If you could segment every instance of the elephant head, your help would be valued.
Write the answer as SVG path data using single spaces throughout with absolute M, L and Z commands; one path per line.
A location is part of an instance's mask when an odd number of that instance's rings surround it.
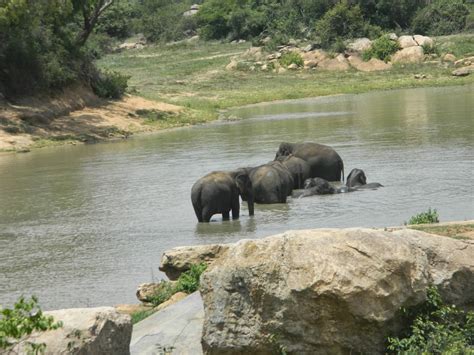
M 248 174 L 244 168 L 236 172 L 234 179 L 240 194 L 243 201 L 247 201 L 248 205 L 249 213 L 250 217 L 254 215 L 254 199 L 253 188 L 252 183 Z
M 364 185 L 366 185 L 367 181 L 366 176 L 363 170 L 355 168 L 350 173 L 347 178 L 347 183 L 345 184 L 349 187 L 354 187 Z
M 275 157 L 275 160 L 278 160 L 279 157 L 285 156 L 289 156 L 293 151 L 293 145 L 290 143 L 282 142 L 284 143 L 281 143 Z

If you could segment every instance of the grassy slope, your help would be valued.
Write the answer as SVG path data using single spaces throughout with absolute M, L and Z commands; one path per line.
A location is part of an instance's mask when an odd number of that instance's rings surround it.
M 109 55 L 99 61 L 98 66 L 131 75 L 130 86 L 137 94 L 149 99 L 172 103 L 189 108 L 188 114 L 175 121 L 172 125 L 188 124 L 208 121 L 216 118 L 218 110 L 241 105 L 283 99 L 288 99 L 337 94 L 359 93 L 375 90 L 429 86 L 441 86 L 474 83 L 474 75 L 458 79 L 451 76 L 452 66 L 446 68 L 441 65 L 432 64 L 397 66 L 387 72 L 364 73 L 353 70 L 345 72 L 311 71 L 289 72 L 282 74 L 261 72 L 226 71 L 225 67 L 230 61 L 231 56 L 246 50 L 251 44 L 233 44 L 213 42 L 198 42 L 163 46 L 152 46 L 140 51 L 131 51 Z M 438 43 L 442 52 L 450 52 L 459 57 L 469 54 L 474 56 L 474 34 L 439 37 Z M 414 78 L 414 73 L 427 74 L 427 79 L 420 80 Z

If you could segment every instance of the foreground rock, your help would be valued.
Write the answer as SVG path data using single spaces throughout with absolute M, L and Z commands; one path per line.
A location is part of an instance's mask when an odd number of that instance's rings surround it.
M 422 47 L 420 46 L 411 46 L 402 49 L 396 52 L 391 58 L 393 63 L 419 63 L 423 62 L 424 58 L 424 51 Z
M 77 354 L 100 355 L 110 354 L 119 355 L 125 355 L 130 353 L 129 347 L 132 331 L 132 327 L 130 316 L 118 313 L 114 308 L 110 307 L 69 309 L 45 312 L 45 315 L 53 316 L 55 321 L 62 321 L 63 325 L 60 329 L 48 331 L 40 334 L 34 334 L 27 340 L 36 343 L 45 343 L 46 347 L 45 354 Z M 27 349 L 22 348 L 15 350 L 21 354 L 27 354 Z
M 201 289 L 205 310 L 204 328 L 202 342 L 205 352 L 211 354 L 259 353 L 264 354 L 275 353 L 275 347 L 284 346 L 288 353 L 298 354 L 384 353 L 386 337 L 397 334 L 403 326 L 399 309 L 403 307 L 415 306 L 425 300 L 427 286 L 437 284 L 447 302 L 463 307 L 474 307 L 474 242 L 436 236 L 413 230 L 382 231 L 366 229 L 349 229 L 339 230 L 327 229 L 323 230 L 293 231 L 259 240 L 244 240 L 221 249 L 221 253 L 209 252 L 215 257 L 201 279 Z M 203 248 L 193 256 L 189 248 L 180 248 L 182 253 L 195 259 L 203 258 Z M 175 262 L 181 257 L 174 249 Z M 207 248 L 216 251 L 216 245 Z

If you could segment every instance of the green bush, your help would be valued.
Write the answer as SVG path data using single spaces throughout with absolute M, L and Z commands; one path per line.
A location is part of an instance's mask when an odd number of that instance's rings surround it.
M 156 306 L 166 301 L 173 295 L 178 292 L 184 292 L 189 294 L 194 292 L 198 290 L 200 281 L 200 277 L 203 272 L 207 269 L 207 264 L 203 263 L 199 264 L 192 265 L 188 271 L 182 273 L 175 284 L 168 281 L 164 281 L 160 282 L 159 286 L 154 295 L 151 296 L 147 301 L 151 303 Z
M 397 41 L 393 41 L 387 36 L 382 36 L 372 42 L 371 48 L 363 52 L 363 59 L 367 61 L 372 58 L 376 58 L 382 60 L 386 62 L 389 60 L 391 55 L 401 48 L 400 47 Z
M 420 224 L 425 224 L 438 223 L 439 221 L 439 217 L 436 209 L 431 210 L 431 208 L 429 208 L 427 212 L 423 212 L 418 214 L 411 217 L 407 224 L 409 225 Z
M 474 354 L 474 312 L 465 312 L 456 308 L 454 305 L 446 305 L 443 301 L 436 287 L 430 287 L 427 292 L 427 299 L 425 303 L 415 309 L 404 309 L 403 314 L 406 320 L 409 324 L 409 328 L 405 336 L 400 338 L 396 337 L 389 337 L 387 351 L 398 354 Z
M 325 48 L 330 48 L 334 41 L 338 38 L 345 39 L 359 37 L 366 35 L 367 25 L 363 17 L 359 6 L 349 6 L 347 2 L 340 2 L 328 11 L 325 14 L 316 24 L 316 33 L 321 39 L 321 45 Z
M 128 86 L 128 80 L 130 77 L 114 71 L 103 71 L 98 73 L 94 79 L 91 84 L 95 94 L 100 97 L 110 99 L 118 99 L 122 97 L 126 90 Z
M 136 4 L 133 2 L 116 0 L 108 10 L 103 15 L 95 30 L 96 33 L 104 33 L 111 37 L 123 39 L 131 35 L 133 31 L 133 19 L 138 17 L 138 10 Z
M 279 63 L 284 66 L 288 66 L 292 64 L 296 64 L 300 67 L 304 65 L 304 63 L 303 59 L 300 54 L 296 52 L 291 51 L 289 52 L 283 53 L 281 57 L 279 59 Z
M 465 27 L 467 18 L 469 14 L 469 9 L 466 5 L 463 0 L 437 0 L 418 11 L 412 21 L 412 29 L 414 33 L 426 34 L 435 36 L 446 35 L 462 31 Z
M 35 331 L 44 331 L 58 328 L 62 326 L 61 322 L 55 323 L 53 317 L 49 316 L 44 316 L 38 304 L 38 299 L 33 295 L 30 301 L 26 300 L 22 295 L 14 305 L 13 309 L 6 308 L 0 310 L 0 349 L 6 349 L 7 351 L 17 344 L 24 342 L 22 339 Z M 25 342 L 34 354 L 43 353 L 46 346 L 45 344 L 37 344 L 29 342 Z

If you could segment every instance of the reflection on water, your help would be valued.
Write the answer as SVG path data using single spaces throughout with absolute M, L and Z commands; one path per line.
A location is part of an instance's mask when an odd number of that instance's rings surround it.
M 21 294 L 37 294 L 45 308 L 106 305 L 135 301 L 134 296 L 136 285 L 162 277 L 157 268 L 162 252 L 174 246 L 230 242 L 245 238 L 258 238 L 292 229 L 327 227 L 386 226 L 401 224 L 411 216 L 430 207 L 437 208 L 442 220 L 460 220 L 474 217 L 472 178 L 474 172 L 473 135 L 474 86 L 452 88 L 401 90 L 274 103 L 243 107 L 227 114 L 244 118 L 240 121 L 178 130 L 116 143 L 40 150 L 27 154 L 0 156 L 0 304 L 10 304 Z M 378 190 L 302 198 L 288 198 L 288 204 L 256 205 L 255 217 L 249 217 L 246 203 L 242 203 L 240 220 L 225 221 L 217 214 L 209 224 L 198 224 L 190 200 L 190 188 L 198 178 L 213 170 L 229 170 L 243 166 L 254 166 L 272 160 L 281 141 L 313 141 L 334 146 L 344 160 L 346 176 L 352 168 L 363 168 L 369 182 L 381 182 L 385 187 Z

